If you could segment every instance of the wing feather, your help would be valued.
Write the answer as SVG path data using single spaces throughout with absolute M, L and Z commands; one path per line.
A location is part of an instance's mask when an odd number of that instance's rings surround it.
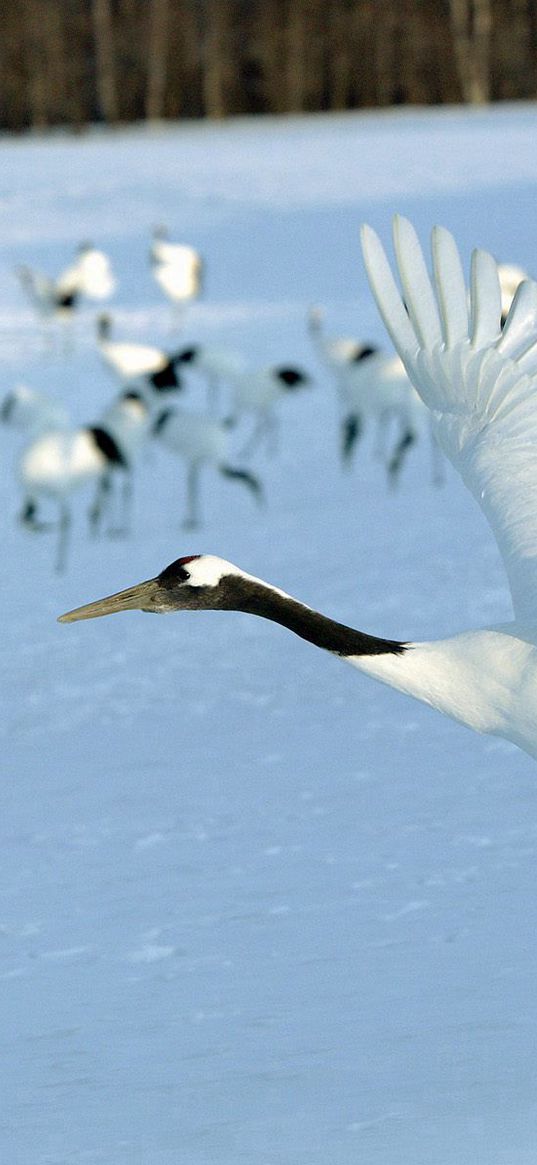
M 498 341 L 501 333 L 501 287 L 496 263 L 491 255 L 481 250 L 475 250 L 472 255 L 470 282 L 471 317 L 471 342 L 476 349 Z
M 403 360 L 416 354 L 419 346 L 398 288 L 393 277 L 391 269 L 379 238 L 372 228 L 365 224 L 361 227 L 361 239 L 363 255 L 370 278 L 371 288 L 382 318 L 393 343 Z
M 465 287 L 461 263 L 454 240 L 444 228 L 435 228 L 432 237 L 433 279 L 429 278 L 423 254 L 413 227 L 398 216 L 394 222 L 394 247 L 404 300 L 399 292 L 380 241 L 369 228 L 362 233 L 364 257 L 368 277 L 381 314 L 415 389 L 432 411 L 435 431 L 440 444 L 489 519 L 505 564 L 517 619 L 537 621 L 537 284 L 527 280 L 518 288 L 503 333 L 500 325 L 501 299 L 496 261 L 486 252 L 476 250 L 472 258 L 469 296 Z
M 432 347 L 442 339 L 438 307 L 417 235 L 412 225 L 403 216 L 395 216 L 393 229 L 394 243 L 406 308 L 414 328 L 418 342 L 426 347 Z
M 451 347 L 459 342 L 468 338 L 469 328 L 467 294 L 460 257 L 453 238 L 449 232 L 442 228 L 437 228 L 433 235 L 432 244 L 432 251 L 435 279 L 441 315 L 443 340 L 447 347 Z
M 537 328 L 537 284 L 527 280 L 518 285 L 502 334 L 497 346 L 499 352 L 516 359 L 530 344 L 535 335 Z

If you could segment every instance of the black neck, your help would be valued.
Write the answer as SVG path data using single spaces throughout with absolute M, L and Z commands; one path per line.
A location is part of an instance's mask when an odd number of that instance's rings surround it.
M 280 623 L 297 635 L 318 647 L 342 656 L 376 655 L 385 653 L 402 654 L 405 649 L 405 644 L 372 636 L 337 622 L 300 603 L 292 598 L 260 583 L 237 579 L 232 583 L 233 608 Z

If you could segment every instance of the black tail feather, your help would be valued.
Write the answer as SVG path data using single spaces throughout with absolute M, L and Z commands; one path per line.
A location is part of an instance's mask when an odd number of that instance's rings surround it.
M 253 493 L 259 503 L 264 500 L 264 494 L 263 487 L 259 479 L 249 471 L 226 465 L 219 466 L 221 474 L 229 479 L 240 481 Z
M 168 362 L 164 367 L 157 371 L 146 375 L 145 379 L 152 384 L 153 388 L 158 391 L 164 391 L 173 390 L 178 391 L 184 388 L 172 358 Z

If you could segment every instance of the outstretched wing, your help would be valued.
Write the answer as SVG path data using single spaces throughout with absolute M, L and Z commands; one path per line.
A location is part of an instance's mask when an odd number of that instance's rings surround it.
M 518 288 L 503 331 L 500 326 L 501 297 L 497 266 L 490 254 L 477 250 L 472 255 L 470 286 L 468 294 L 457 249 L 450 232 L 437 226 L 432 233 L 433 279 L 429 277 L 421 247 L 412 225 L 400 216 L 394 220 L 394 246 L 402 291 L 397 287 L 387 257 L 375 232 L 367 226 L 362 228 L 362 248 L 370 284 L 385 325 L 415 387 L 432 414 L 439 443 L 482 508 L 494 532 L 506 567 L 516 618 L 534 621 L 537 617 L 537 284 L 526 280 Z

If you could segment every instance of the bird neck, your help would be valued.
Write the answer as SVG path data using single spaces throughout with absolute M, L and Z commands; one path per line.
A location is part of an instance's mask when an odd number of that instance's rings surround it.
M 237 610 L 256 615 L 280 624 L 300 637 L 318 647 L 343 657 L 388 654 L 401 655 L 405 650 L 405 644 L 380 638 L 349 627 L 323 615 L 296 600 L 284 592 L 255 580 L 236 578 L 233 582 L 230 606 Z
M 356 668 L 390 686 L 429 705 L 478 731 L 506 735 L 505 726 L 509 718 L 509 696 L 498 676 L 498 658 L 509 658 L 521 650 L 517 639 L 496 630 L 469 632 L 447 639 L 430 642 L 410 643 L 383 639 L 339 623 L 315 611 L 284 593 L 257 580 L 245 577 L 234 579 L 224 605 L 277 622 L 314 645 L 337 655 Z

